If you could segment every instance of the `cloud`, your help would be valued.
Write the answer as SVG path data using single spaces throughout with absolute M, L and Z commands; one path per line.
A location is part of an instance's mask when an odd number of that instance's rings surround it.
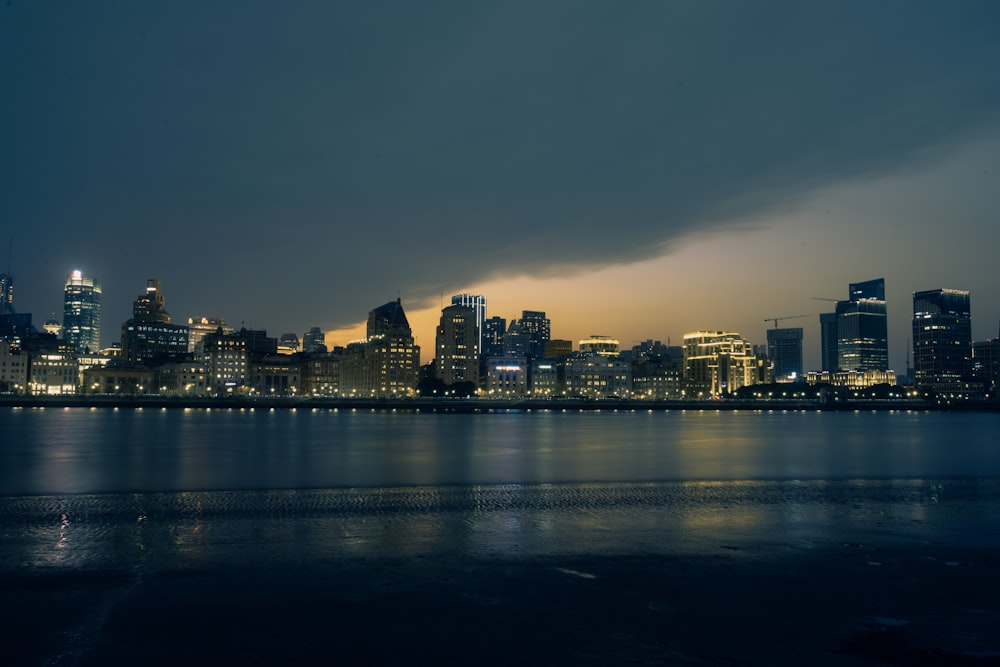
M 793 209 L 817 189 L 932 162 L 994 124 L 1000 110 L 1000 47 L 994 32 L 1000 10 L 994 3 L 849 2 L 828 4 L 783 2 L 316 3 L 284 7 L 250 2 L 181 6 L 62 6 L 52 12 L 13 5 L 0 22 L 1 82 L 18 104 L 0 111 L 0 140 L 11 148 L 0 172 L 9 193 L 0 204 L 3 219 L 87 235 L 48 235 L 43 253 L 60 276 L 71 256 L 85 256 L 127 306 L 151 275 L 163 278 L 167 298 L 197 313 L 261 320 L 283 330 L 352 322 L 398 293 L 415 306 L 493 276 L 562 275 L 658 257 L 692 234 L 725 233 Z M 29 235 L 26 254 L 43 252 Z

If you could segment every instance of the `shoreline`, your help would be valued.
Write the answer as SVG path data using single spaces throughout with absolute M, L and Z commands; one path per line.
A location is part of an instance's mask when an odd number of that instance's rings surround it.
M 673 399 L 658 400 L 545 398 L 503 399 L 489 398 L 396 398 L 290 397 L 191 397 L 112 395 L 64 395 L 54 396 L 0 395 L 0 407 L 30 408 L 187 408 L 236 409 L 317 409 L 430 412 L 435 413 L 476 413 L 554 411 L 660 411 L 681 410 L 704 411 L 773 411 L 895 411 L 1000 412 L 1000 401 L 970 401 L 947 403 L 925 400 L 902 399 L 880 400 L 848 400 L 822 403 L 810 400 L 695 400 Z

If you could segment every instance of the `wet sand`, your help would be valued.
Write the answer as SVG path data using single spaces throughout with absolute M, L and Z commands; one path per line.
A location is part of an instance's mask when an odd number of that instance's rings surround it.
M 596 665 L 1000 665 L 1000 556 L 995 549 L 936 545 L 842 543 L 791 551 L 786 545 L 750 549 L 719 543 L 716 553 L 481 558 L 441 555 L 406 558 L 335 558 L 294 563 L 75 572 L 38 567 L 1 575 L 0 618 L 6 637 L 6 665 L 344 664 L 351 665 L 465 664 Z

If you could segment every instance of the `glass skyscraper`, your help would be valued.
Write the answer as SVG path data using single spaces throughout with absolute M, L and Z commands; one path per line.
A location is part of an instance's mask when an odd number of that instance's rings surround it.
M 100 350 L 101 319 L 101 285 L 93 278 L 84 276 L 81 271 L 75 270 L 67 278 L 64 289 L 63 335 L 65 342 L 74 344 L 78 352 L 90 351 L 95 353 Z
M 836 308 L 836 322 L 838 353 L 838 369 L 850 371 L 888 370 L 888 344 L 887 321 L 884 278 L 850 284 L 849 291 L 850 299 L 846 301 L 838 301 Z
M 913 347 L 915 383 L 918 387 L 933 389 L 940 392 L 962 391 L 962 382 L 968 379 L 971 369 L 972 346 L 971 333 L 970 297 L 969 291 L 949 289 L 924 290 L 913 294 Z
M 769 358 L 773 364 L 773 375 L 775 380 L 797 378 L 803 376 L 803 354 L 802 350 L 803 328 L 774 328 L 767 330 L 767 350 Z

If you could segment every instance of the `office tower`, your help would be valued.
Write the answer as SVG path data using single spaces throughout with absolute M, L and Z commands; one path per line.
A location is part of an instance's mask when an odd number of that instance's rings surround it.
M 821 370 L 833 373 L 838 370 L 838 348 L 837 325 L 837 314 L 835 313 L 820 313 L 821 344 Z
M 366 327 L 367 337 L 364 341 L 349 344 L 344 354 L 341 366 L 341 395 L 384 397 L 409 396 L 415 392 L 419 377 L 420 357 L 420 347 L 415 344 L 411 329 L 400 301 L 398 299 L 370 311 Z
M 995 397 L 1000 381 L 1000 337 L 983 341 L 976 341 L 972 343 L 973 363 L 973 370 L 976 381 L 982 383 L 984 390 Z
M 302 351 L 306 353 L 318 353 L 327 351 L 325 344 L 325 335 L 319 327 L 311 327 L 309 331 L 304 334 L 302 340 Z
M 477 349 L 482 353 L 484 349 L 485 325 L 487 317 L 487 298 L 481 295 L 460 294 L 452 296 L 451 303 L 455 305 L 473 308 L 475 315 L 475 321 L 478 331 Z
M 541 358 L 544 354 L 544 345 L 550 338 L 550 321 L 546 316 L 545 311 L 530 311 L 526 310 L 522 312 L 522 317 L 518 322 L 522 330 L 528 336 L 528 345 L 527 354 L 535 358 Z
M 165 307 L 165 300 L 161 293 L 159 279 L 148 279 L 145 291 L 138 296 L 133 303 L 133 317 L 122 324 L 121 331 L 121 345 L 123 359 L 132 364 L 156 364 L 185 355 L 188 351 L 189 343 L 188 326 L 171 324 L 171 318 Z
M 773 364 L 773 375 L 776 380 L 800 378 L 803 374 L 803 352 L 802 348 L 803 334 L 803 328 L 775 328 L 767 330 L 767 355 Z
M 188 347 L 188 353 L 194 353 L 198 343 L 204 339 L 206 335 L 216 333 L 229 334 L 233 333 L 234 328 L 228 324 L 226 320 L 221 318 L 203 317 L 188 317 L 188 334 L 189 338 Z
M 78 352 L 97 352 L 100 348 L 101 318 L 101 301 L 102 287 L 94 278 L 84 276 L 81 271 L 75 270 L 67 278 L 64 288 L 64 309 L 63 324 L 64 340 L 74 345 Z
M 15 311 L 13 307 L 13 276 L 9 273 L 0 273 L 0 316 L 7 315 L 13 315 Z
M 858 371 L 881 370 L 888 370 L 888 339 L 884 279 L 881 278 L 849 285 L 850 300 L 838 301 L 836 307 L 836 321 L 838 346 L 838 370 Z
M 158 322 L 169 323 L 171 319 L 165 308 L 165 301 L 160 291 L 160 281 L 156 279 L 148 279 L 145 292 L 139 295 L 133 304 L 133 319 L 145 322 Z
M 482 337 L 483 343 L 481 350 L 482 356 L 487 357 L 496 357 L 503 356 L 504 352 L 504 338 L 507 328 L 507 324 L 505 318 L 494 316 L 486 320 L 484 324 Z
M 470 382 L 478 386 L 479 378 L 479 329 L 477 315 L 473 308 L 459 305 L 453 305 L 443 309 L 439 324 L 436 330 L 436 347 L 434 367 L 436 377 L 448 385 L 460 382 Z
M 913 357 L 915 385 L 920 388 L 931 389 L 940 393 L 965 392 L 964 383 L 970 379 L 972 352 L 970 302 L 970 295 L 968 291 L 948 289 L 937 289 L 913 293 Z

